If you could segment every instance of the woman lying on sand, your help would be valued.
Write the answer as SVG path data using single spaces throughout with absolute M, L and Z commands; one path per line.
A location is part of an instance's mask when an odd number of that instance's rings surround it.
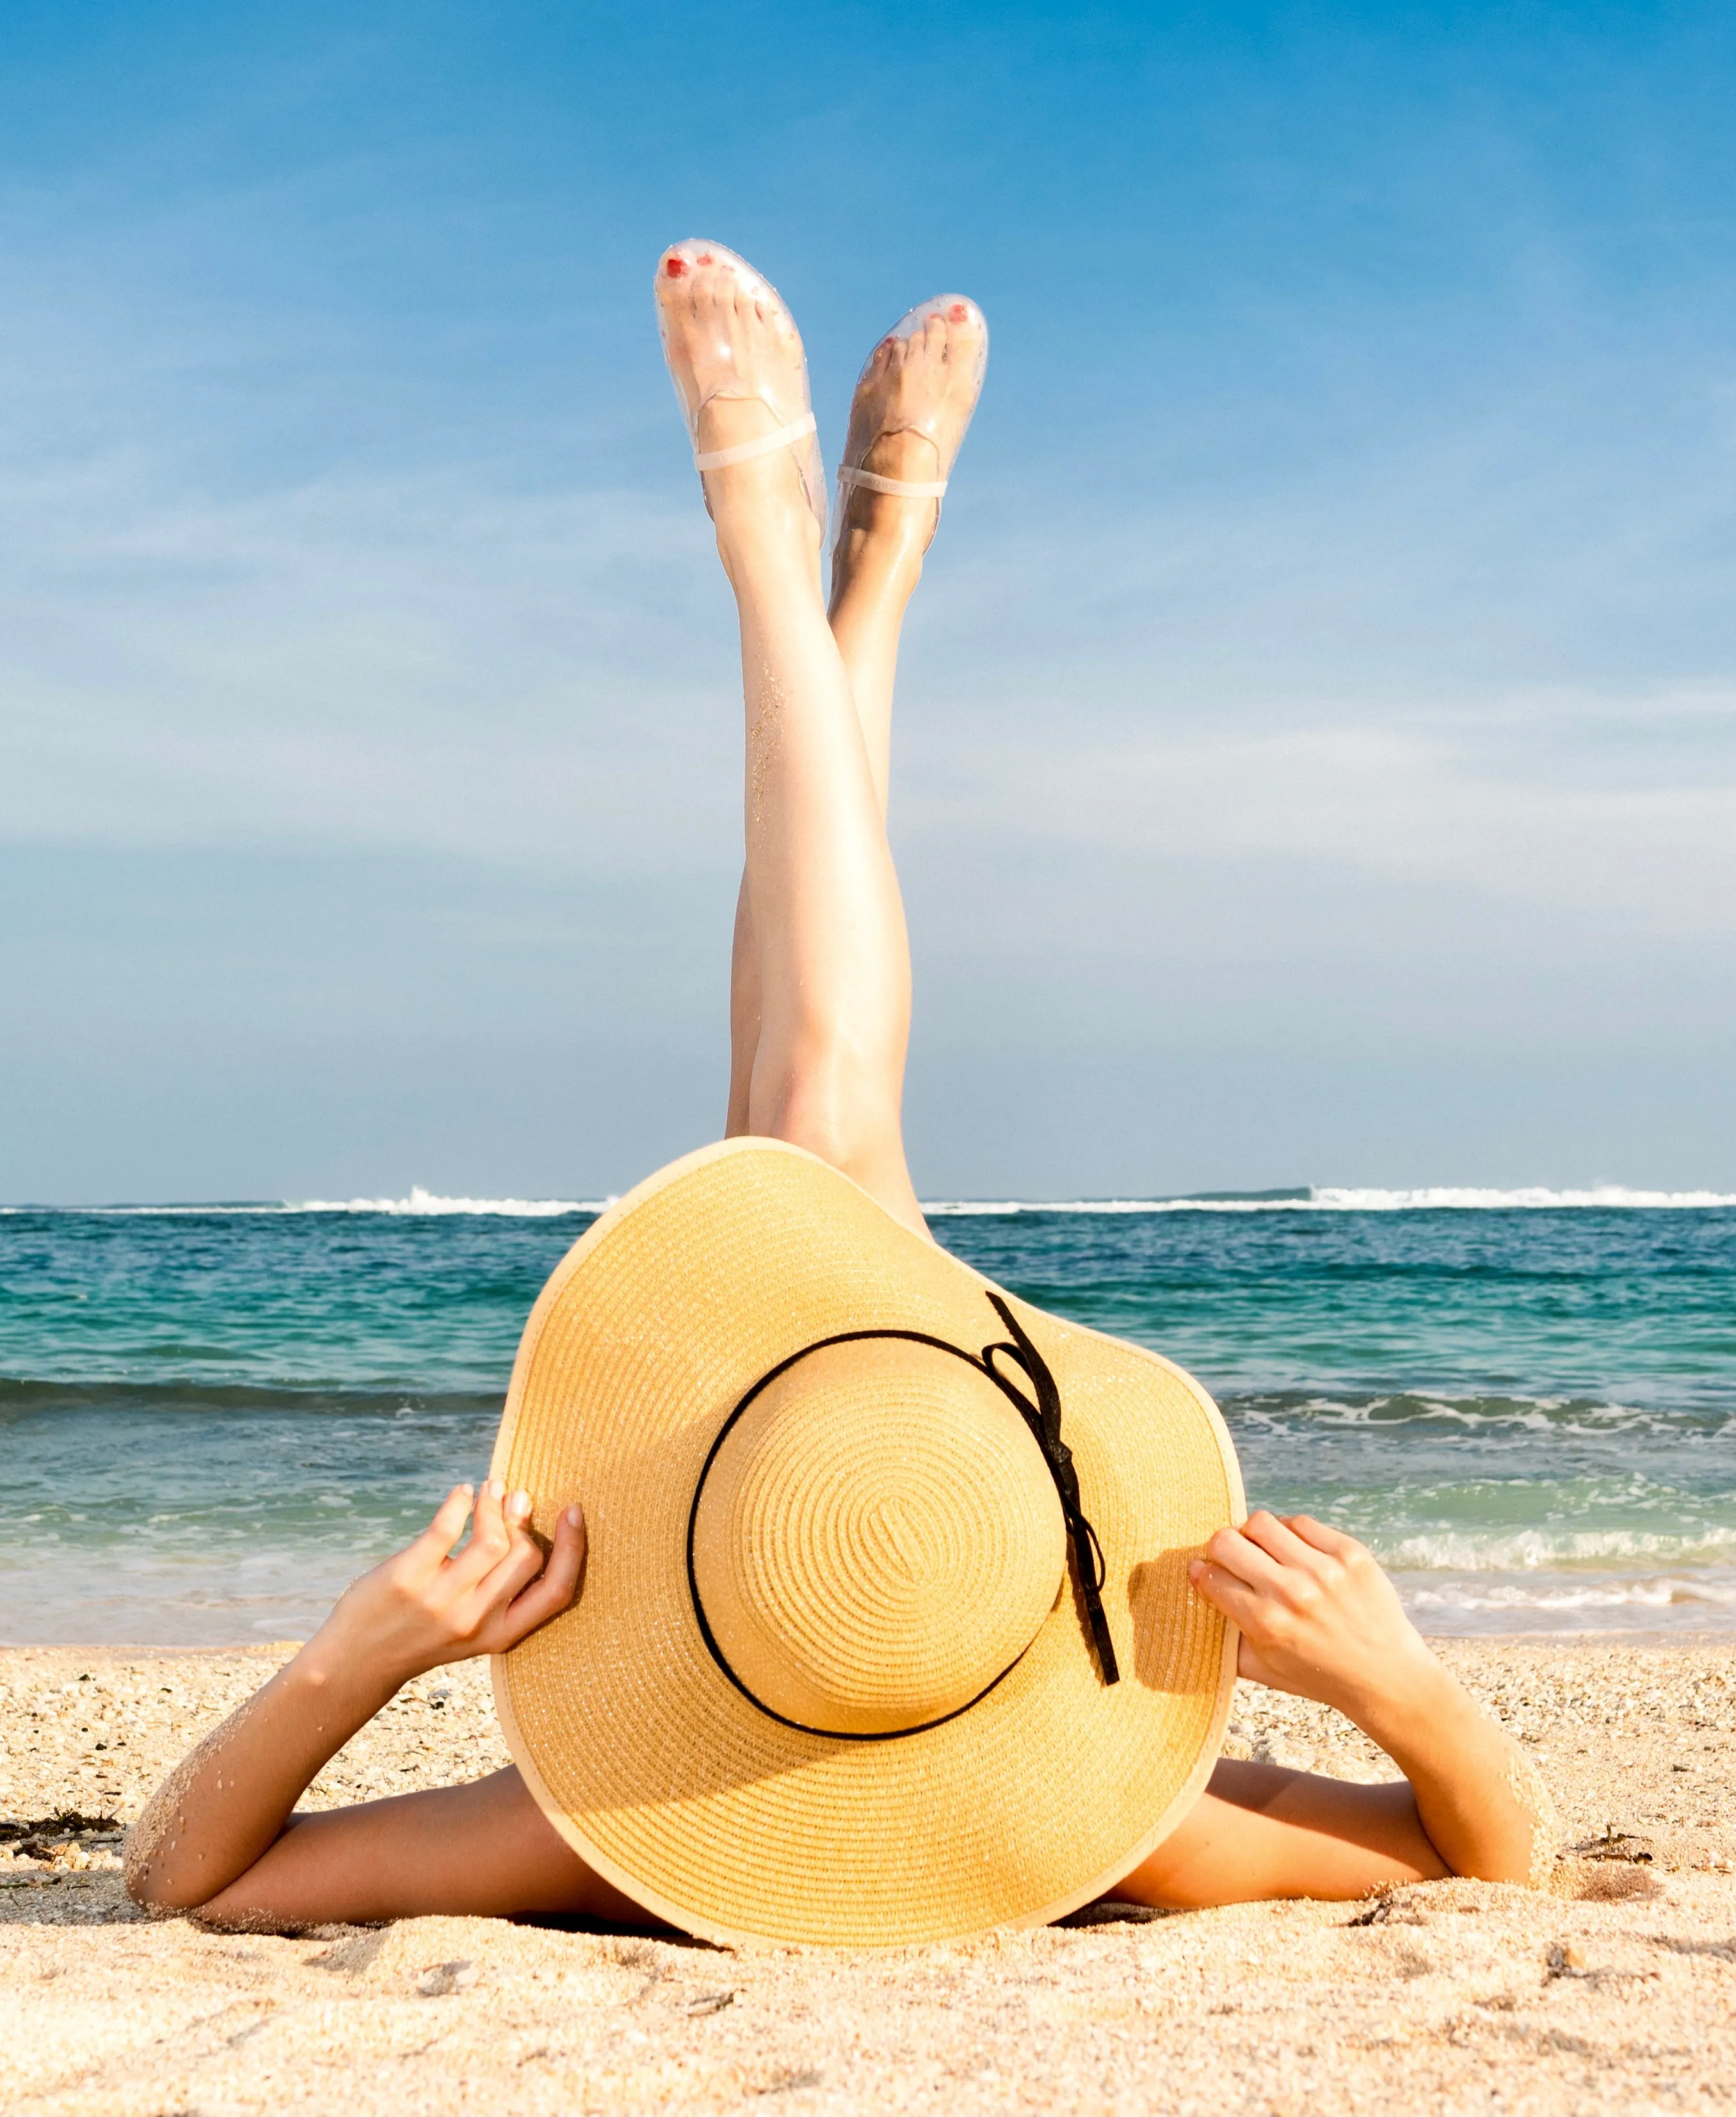
M 689 423 L 720 556 L 738 602 L 746 713 L 746 867 L 733 942 L 729 1134 L 792 1143 L 843 1173 L 904 1229 L 888 1238 L 913 1260 L 928 1234 L 906 1168 L 900 1120 L 911 983 L 904 916 L 885 828 L 893 684 L 902 619 L 939 520 L 939 498 L 976 404 L 988 344 L 974 306 L 951 296 L 923 306 L 871 355 L 852 404 L 828 611 L 819 584 L 824 504 L 799 337 L 771 288 L 721 247 L 686 243 L 661 261 L 656 292 L 665 352 Z M 632 1924 L 681 1897 L 675 1886 L 632 1894 L 596 1869 L 554 1824 L 546 1773 L 508 1769 L 475 1782 L 315 1814 L 294 1812 L 314 1775 L 411 1679 L 443 1663 L 569 1635 L 607 1586 L 604 1526 L 587 1563 L 586 1505 L 602 1524 L 595 1488 L 531 1491 L 458 1487 L 414 1543 L 352 1584 L 311 1641 L 164 1783 L 131 1836 L 126 1874 L 138 1902 L 228 1928 L 274 1929 L 428 1914 L 573 1914 Z M 1258 1510 L 1176 1560 L 1167 1607 L 1223 1639 L 1214 1611 L 1239 1628 L 1241 1677 L 1338 1708 L 1392 1757 L 1404 1778 L 1375 1787 L 1203 1755 L 1157 1843 L 1102 1893 L 1153 1906 L 1194 1907 L 1264 1898 L 1347 1898 L 1448 1873 L 1525 1884 L 1549 1857 L 1545 1799 L 1528 1764 L 1429 1651 L 1365 1548 L 1320 1522 Z M 1069 1452 L 1039 1441 L 1062 1499 L 1071 1561 L 1098 1631 L 1067 1634 L 1076 1679 L 1134 1707 L 1140 1647 L 1129 1626 L 1112 1537 L 1077 1389 L 1064 1407 L 1031 1337 L 1039 1312 L 996 1302 L 1015 1340 L 960 1357 L 1037 1419 L 994 1363 L 1006 1354 L 1067 1421 L 1085 1474 L 1068 1498 Z M 931 1713 L 917 1734 L 978 1706 L 1001 1681 L 999 1661 L 969 1704 Z M 707 1630 L 706 1646 L 749 1704 L 760 1703 Z M 805 1714 L 770 1711 L 777 1727 L 811 1741 Z M 1049 1358 L 1093 1340 L 1056 1325 Z M 831 1750 L 880 1736 L 839 1729 Z M 915 1340 L 919 1332 L 885 1330 L 845 1335 Z M 1220 1738 L 1228 1669 L 1209 1746 Z

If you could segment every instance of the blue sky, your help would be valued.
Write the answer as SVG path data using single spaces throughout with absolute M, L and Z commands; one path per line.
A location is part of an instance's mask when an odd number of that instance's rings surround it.
M 893 800 L 919 979 L 907 1128 L 927 1195 L 1130 1193 L 1298 1183 L 1736 1184 L 1736 20 L 1718 7 L 1204 8 L 88 6 L 9 7 L 0 49 L 0 1197 L 600 1193 L 714 1134 L 721 1118 L 725 958 L 739 833 L 734 642 L 647 302 L 657 250 L 688 233 L 729 242 L 776 280 L 803 325 L 829 454 L 864 349 L 912 302 L 956 287 L 983 302 L 995 334 L 989 383 L 907 637 Z

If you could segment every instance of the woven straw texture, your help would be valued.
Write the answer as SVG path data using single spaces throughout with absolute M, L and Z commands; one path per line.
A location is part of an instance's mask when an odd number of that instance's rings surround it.
M 1066 1524 L 1048 1466 L 1023 1418 L 984 1374 L 940 1351 L 905 1342 L 872 1340 L 827 1348 L 798 1363 L 759 1396 L 725 1439 L 704 1483 L 696 1522 L 695 1580 L 702 1607 L 724 1658 L 753 1696 L 781 1717 L 804 1725 L 859 1735 L 914 1729 L 965 1707 L 1023 1653 L 1059 1596 L 1066 1557 Z
M 1060 1386 L 1063 1429 L 1107 1561 L 1105 1603 L 1123 1677 L 1102 1684 L 1070 1575 L 1023 1657 L 987 1695 L 942 1724 L 877 1741 L 800 1732 L 757 1709 L 710 1658 L 691 1603 L 686 1564 L 688 1515 L 707 1452 L 743 1394 L 781 1360 L 815 1340 L 850 1330 L 914 1329 L 974 1351 L 1005 1335 L 979 1275 L 896 1224 L 855 1184 L 800 1150 L 758 1140 L 709 1147 L 652 1178 L 592 1227 L 550 1278 L 526 1327 L 492 1471 L 534 1493 L 540 1533 L 574 1497 L 585 1506 L 590 1547 L 578 1604 L 495 1663 L 495 1692 L 509 1746 L 536 1799 L 581 1857 L 649 1910 L 708 1938 L 886 1946 L 1051 1919 L 1099 1893 L 1136 1865 L 1186 1812 L 1215 1761 L 1233 1678 L 1234 1632 L 1186 1586 L 1186 1564 L 1217 1527 L 1242 1515 L 1241 1483 L 1227 1435 L 1206 1393 L 1170 1362 L 1013 1302 Z M 846 1639 L 829 1672 L 817 1645 L 813 1667 L 848 1686 L 855 1653 Z M 928 1530 L 949 1545 L 970 1519 L 964 1502 Z M 946 1357 L 909 1349 L 919 1385 Z M 859 1445 L 868 1462 L 884 1440 L 865 1423 Z M 734 1487 L 729 1506 L 753 1506 L 752 1479 Z M 1041 1551 L 1044 1531 L 1029 1527 L 1015 1539 Z M 955 1671 L 928 1672 L 942 1694 Z M 846 1397 L 866 1369 L 842 1377 Z

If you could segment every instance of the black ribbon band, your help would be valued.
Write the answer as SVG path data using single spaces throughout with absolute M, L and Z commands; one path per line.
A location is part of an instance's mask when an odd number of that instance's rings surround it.
M 991 1292 L 988 1297 L 1011 1335 L 1011 1341 L 984 1346 L 981 1358 L 984 1369 L 1020 1409 L 1044 1456 L 1060 1499 L 1074 1563 L 1103 1683 L 1112 1686 L 1119 1681 L 1118 1666 L 1102 1599 L 1107 1566 L 1097 1534 L 1083 1510 L 1078 1474 L 1071 1451 L 1061 1435 L 1061 1400 L 1058 1387 L 1043 1358 L 1000 1296 Z M 1034 1405 L 994 1366 L 997 1354 L 1011 1356 L 1025 1371 L 1037 1394 Z
M 1077 1580 L 1102 1678 L 1106 1686 L 1119 1682 L 1118 1666 L 1102 1599 L 1107 1570 L 1099 1539 L 1082 1508 L 1078 1475 L 1071 1451 L 1061 1437 L 1061 1402 L 1058 1387 L 1042 1355 L 999 1296 L 991 1293 L 988 1298 L 1012 1336 L 973 1353 L 929 1334 L 905 1329 L 865 1330 L 837 1333 L 798 1349 L 760 1377 L 739 1400 L 716 1435 L 695 1484 L 687 1530 L 686 1557 L 690 1596 L 702 1638 L 715 1663 L 736 1689 L 767 1716 L 798 1731 L 838 1740 L 882 1741 L 919 1733 L 969 1710 L 1006 1677 L 1006 1669 L 968 1704 L 919 1727 L 868 1733 L 819 1728 L 789 1720 L 758 1699 L 729 1663 L 711 1630 L 698 1591 L 695 1561 L 695 1538 L 699 1506 L 707 1478 L 728 1434 L 763 1391 L 804 1358 L 833 1345 L 889 1339 L 923 1344 L 962 1360 L 985 1375 L 1016 1408 L 1042 1453 L 1057 1489 L 1067 1533 L 1072 1571 Z M 997 1354 L 1015 1360 L 1035 1391 L 1035 1402 L 996 1367 Z

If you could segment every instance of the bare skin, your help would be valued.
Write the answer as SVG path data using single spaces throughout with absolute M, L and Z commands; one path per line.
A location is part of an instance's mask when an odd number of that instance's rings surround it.
M 312 1640 L 255 1696 L 198 1746 L 154 1795 L 126 1845 L 127 1885 L 139 1902 L 162 1908 L 194 1909 L 210 1924 L 269 1930 L 339 1919 L 388 1918 L 439 1910 L 448 1913 L 571 1909 L 610 1918 L 642 1916 L 566 1850 L 512 1770 L 469 1784 L 299 1817 L 292 1807 L 322 1766 L 414 1676 L 450 1661 L 504 1650 L 573 1601 L 582 1576 L 586 1538 L 578 1507 L 564 1511 L 548 1557 L 523 1528 L 530 1499 L 494 1485 L 455 1488 L 417 1542 L 352 1584 Z M 474 1534 L 460 1553 L 449 1557 L 473 1510 Z
M 790 451 L 706 473 L 707 497 L 739 611 L 746 726 L 745 867 L 733 972 L 731 1130 L 794 1141 L 851 1175 L 906 1226 L 927 1234 L 903 1154 L 900 1109 L 911 982 L 903 910 L 885 831 L 887 753 L 899 631 L 934 524 L 936 502 L 858 491 L 849 502 L 828 615 L 821 597 L 819 533 Z M 421 1538 L 351 1586 L 316 1635 L 262 1690 L 194 1750 L 153 1797 L 127 1847 L 127 1883 L 137 1901 L 222 1926 L 271 1930 L 435 1912 L 500 1915 L 549 1912 L 653 1924 L 578 1858 L 546 1822 L 513 1769 L 466 1784 L 303 1816 L 293 1806 L 321 1767 L 414 1676 L 448 1662 L 507 1649 L 581 1593 L 585 1529 L 573 1494 L 547 1554 L 525 1531 L 530 1497 L 491 1486 L 452 1493 Z M 1501 1881 L 1529 1879 L 1542 1821 L 1526 1801 L 1515 1750 L 1430 1653 L 1366 1550 L 1322 1524 L 1260 1513 L 1217 1534 L 1190 1572 L 1195 1590 L 1240 1626 L 1242 1675 L 1341 1709 L 1393 1756 L 1406 1779 L 1373 1788 L 1264 1766 L 1221 1761 L 1193 1812 L 1112 1894 L 1181 1907 L 1288 1895 L 1353 1899 L 1382 1886 L 1455 1872 Z M 667 338 L 703 399 L 708 347 L 729 346 L 735 377 L 802 357 L 793 325 L 743 293 L 722 261 L 684 274 Z M 852 417 L 940 409 L 967 364 L 928 334 L 869 371 Z M 716 397 L 701 410 L 699 448 L 718 450 L 768 433 L 780 422 L 757 399 Z M 868 468 L 914 482 L 946 474 L 939 446 L 919 432 L 892 431 L 873 443 Z
M 892 707 L 902 622 L 939 520 L 940 502 L 855 488 L 841 500 L 845 514 L 835 546 L 828 620 L 855 705 L 883 828 L 888 814 Z M 961 307 L 957 316 L 938 316 L 905 339 L 889 335 L 875 349 L 853 396 L 846 454 L 879 476 L 909 482 L 933 482 L 947 476 L 976 401 L 977 328 L 974 317 Z M 761 981 L 746 875 L 738 902 L 730 984 L 731 1065 L 725 1136 L 752 1132 L 749 1095 L 761 1026 Z
M 1513 1741 L 1485 1717 L 1415 1631 L 1391 1584 L 1361 1543 L 1305 1515 L 1282 1519 L 1259 1510 L 1241 1527 L 1220 1529 L 1189 1570 L 1195 1589 L 1241 1627 L 1238 1671 L 1246 1678 L 1335 1707 L 1365 1732 L 1406 1774 L 1402 1783 L 1367 1787 L 1268 1765 L 1222 1760 L 1192 1813 L 1113 1893 L 1138 1902 L 1183 1907 L 1273 1897 L 1359 1898 L 1390 1884 L 1460 1874 L 1522 1884 L 1531 1878 L 1545 1820 L 1517 1789 L 1526 1782 Z

